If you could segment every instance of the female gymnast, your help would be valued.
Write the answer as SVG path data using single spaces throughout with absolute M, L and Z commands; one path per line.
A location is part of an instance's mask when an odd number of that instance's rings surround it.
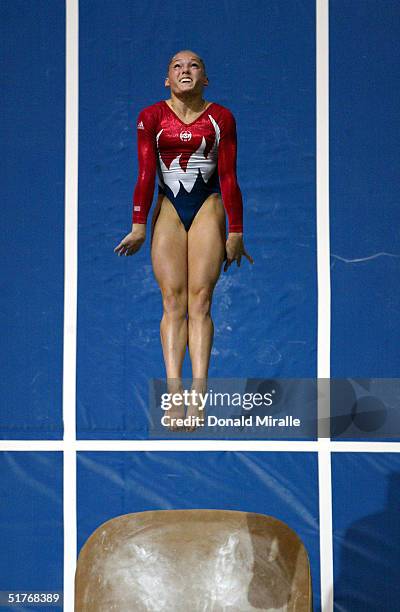
M 153 197 L 156 172 L 158 174 L 159 192 L 152 223 L 151 255 L 154 273 L 162 294 L 163 312 L 160 329 L 169 394 L 182 393 L 182 367 L 187 345 L 191 361 L 193 382 L 191 389 L 198 393 L 205 393 L 213 335 L 213 323 L 210 315 L 212 296 L 224 262 L 224 272 L 235 260 L 239 267 L 243 256 L 253 263 L 251 256 L 246 252 L 243 241 L 242 198 L 236 176 L 236 129 L 234 117 L 226 107 L 204 100 L 203 92 L 208 83 L 204 61 L 196 54 L 188 49 L 174 55 L 169 65 L 165 86 L 170 88 L 170 99 L 149 106 L 139 114 L 137 126 L 139 173 L 134 193 L 132 231 L 124 237 L 114 251 L 119 255 L 130 256 L 137 252 L 145 241 L 147 218 Z M 185 429 L 191 431 L 204 423 L 204 411 L 200 410 L 199 401 L 195 399 L 186 405 L 171 407 L 168 413 L 171 430 Z M 227 241 L 225 231 L 225 210 L 227 215 L 229 232 Z

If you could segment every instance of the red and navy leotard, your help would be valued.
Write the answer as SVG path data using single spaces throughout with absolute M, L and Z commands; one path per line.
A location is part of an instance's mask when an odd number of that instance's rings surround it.
M 139 171 L 133 199 L 133 223 L 146 223 L 153 196 L 156 171 L 158 175 L 159 192 L 166 195 L 174 206 L 187 231 L 201 206 L 211 193 L 221 193 L 224 206 L 227 213 L 230 232 L 242 232 L 243 224 L 243 213 L 242 198 L 236 175 L 236 127 L 234 117 L 228 109 L 215 103 L 211 103 L 198 118 L 189 124 L 183 123 L 164 100 L 142 110 L 139 115 L 137 124 Z

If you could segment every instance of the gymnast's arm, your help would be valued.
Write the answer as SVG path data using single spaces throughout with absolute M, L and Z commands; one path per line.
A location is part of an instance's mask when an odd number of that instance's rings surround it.
M 114 250 L 119 255 L 132 255 L 138 251 L 144 242 L 146 237 L 146 224 L 153 197 L 156 171 L 156 145 L 155 134 L 152 125 L 152 118 L 146 110 L 140 113 L 138 119 L 137 139 L 138 145 L 138 163 L 139 167 L 137 180 L 134 192 L 133 201 L 132 229 L 130 233 L 126 235 L 120 243 Z
M 222 200 L 228 217 L 228 223 L 229 233 L 226 245 L 226 262 L 224 268 L 225 272 L 235 260 L 240 268 L 242 255 L 246 257 L 250 263 L 254 263 L 252 257 L 246 252 L 243 241 L 243 205 L 241 192 L 237 180 L 236 171 L 237 149 L 236 124 L 233 115 L 226 109 L 222 122 L 220 141 L 218 151 L 218 171 L 221 189 Z

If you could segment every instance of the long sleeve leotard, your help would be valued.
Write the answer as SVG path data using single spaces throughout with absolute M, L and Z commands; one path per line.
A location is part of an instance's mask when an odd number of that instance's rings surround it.
M 139 115 L 137 124 L 139 172 L 133 199 L 133 223 L 146 223 L 153 197 L 155 177 L 158 173 L 159 192 L 165 194 L 173 204 L 183 224 L 188 231 L 195 216 L 204 202 L 211 193 L 221 193 L 223 204 L 227 213 L 229 232 L 243 232 L 243 209 L 241 192 L 237 181 L 236 170 L 237 144 L 235 119 L 227 108 L 212 102 L 196 120 L 188 124 L 183 123 L 164 100 L 146 108 Z

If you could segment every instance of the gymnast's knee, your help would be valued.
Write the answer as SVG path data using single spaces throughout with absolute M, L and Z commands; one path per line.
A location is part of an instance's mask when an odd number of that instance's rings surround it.
M 212 297 L 212 292 L 209 288 L 205 287 L 200 287 L 196 289 L 189 292 L 188 311 L 189 320 L 201 320 L 206 318 L 210 316 Z
M 188 308 L 187 293 L 185 290 L 168 289 L 163 291 L 163 306 L 164 316 L 167 316 L 169 318 L 177 319 L 186 317 Z

